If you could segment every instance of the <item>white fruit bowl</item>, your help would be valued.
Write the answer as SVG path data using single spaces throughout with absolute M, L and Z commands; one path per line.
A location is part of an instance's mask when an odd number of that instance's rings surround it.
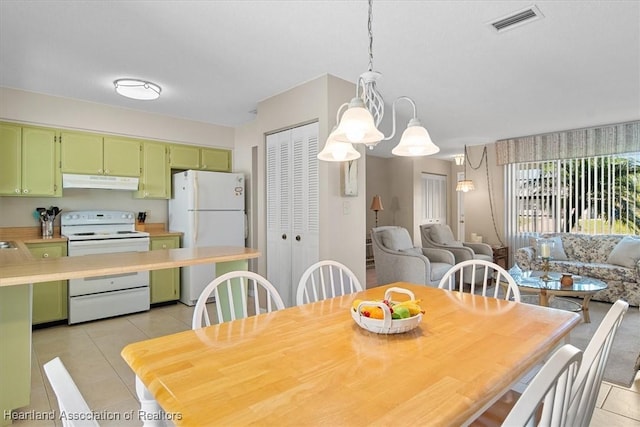
M 371 332 L 382 334 L 395 334 L 407 332 L 417 327 L 420 323 L 422 319 L 422 313 L 403 319 L 393 319 L 389 308 L 385 303 L 378 301 L 362 301 L 355 310 L 350 308 L 351 313 L 354 320 L 360 327 Z M 384 319 L 375 319 L 361 315 L 361 306 L 378 306 L 383 310 Z M 406 289 L 395 287 L 391 287 L 385 291 L 385 299 L 390 301 L 391 293 L 394 292 L 402 293 L 410 296 L 411 300 L 415 299 L 414 294 L 410 291 Z

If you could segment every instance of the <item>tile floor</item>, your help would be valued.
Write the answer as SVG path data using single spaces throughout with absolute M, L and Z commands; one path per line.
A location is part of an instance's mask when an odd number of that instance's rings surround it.
M 142 425 L 137 416 L 138 404 L 135 391 L 134 375 L 119 354 L 121 350 L 128 343 L 190 329 L 193 308 L 177 304 L 152 309 L 147 312 L 70 326 L 62 325 L 33 331 L 31 405 L 14 413 L 14 417 L 31 413 L 42 413 L 57 410 L 57 401 L 42 370 L 42 365 L 56 356 L 60 357 L 74 379 L 90 407 L 106 418 L 119 418 L 99 421 L 102 426 Z M 640 374 L 629 390 L 613 384 L 603 383 L 591 427 L 640 426 Z M 20 426 L 45 426 L 62 425 L 49 421 L 15 420 L 14 424 Z

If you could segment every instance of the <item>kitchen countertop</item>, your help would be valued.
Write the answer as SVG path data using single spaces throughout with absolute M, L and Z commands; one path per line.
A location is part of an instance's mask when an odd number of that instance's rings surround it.
M 0 256 L 0 287 L 69 279 L 100 276 L 104 275 L 170 268 L 193 265 L 217 263 L 256 258 L 261 255 L 260 251 L 251 248 L 227 246 L 214 247 L 184 248 L 156 250 L 147 252 L 138 252 L 116 253 L 40 259 L 17 259 L 10 262 L 5 262 L 5 255 Z
M 128 272 L 159 268 L 171 268 L 179 265 L 193 265 L 183 263 L 183 256 L 198 257 L 205 257 L 201 260 L 191 260 L 192 264 L 230 261 L 235 259 L 225 259 L 221 261 L 213 261 L 212 257 L 222 256 L 221 252 L 213 252 L 197 251 L 190 253 L 184 251 L 163 257 L 157 256 L 144 260 L 136 260 L 149 268 L 138 268 L 123 258 L 133 258 L 130 253 L 113 255 L 120 255 L 122 259 L 113 260 L 115 265 L 93 261 L 87 266 L 87 255 L 79 262 L 76 257 L 67 258 L 37 259 L 33 257 L 26 245 L 30 244 L 67 242 L 67 238 L 60 235 L 60 227 L 54 227 L 54 232 L 52 237 L 43 238 L 40 233 L 40 227 L 5 227 L 0 229 L 0 241 L 13 241 L 16 245 L 16 249 L 0 249 L 0 286 L 4 286 L 66 279 L 102 275 L 107 270 L 113 272 Z M 152 237 L 182 236 L 183 232 L 167 231 L 162 223 L 151 223 L 145 225 L 145 229 Z M 253 258 L 253 253 L 242 253 L 242 255 L 251 255 L 236 259 Z M 94 274 L 88 272 L 89 268 L 98 272 Z M 118 262 L 125 268 L 117 269 Z M 238 251 L 232 251 L 232 255 L 238 256 Z M 163 267 L 154 267 L 161 264 Z

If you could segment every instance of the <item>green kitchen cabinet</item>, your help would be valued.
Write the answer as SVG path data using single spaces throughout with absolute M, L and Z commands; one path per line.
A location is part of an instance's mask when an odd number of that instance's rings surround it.
M 67 319 L 67 314 L 68 280 L 60 280 L 33 284 L 32 324 L 34 325 Z M 34 258 L 55 258 L 67 256 L 67 244 L 64 242 L 54 242 L 50 243 L 25 243 Z
M 133 139 L 105 136 L 98 134 L 71 132 L 61 132 L 61 169 L 63 173 L 140 177 L 141 145 L 140 141 Z
M 183 145 L 174 145 L 170 145 L 170 167 L 176 169 L 200 169 L 200 151 L 199 147 Z
M 61 178 L 57 163 L 59 152 L 59 147 L 56 143 L 56 131 L 52 129 L 32 127 L 24 127 L 12 124 L 0 123 L 0 150 L 3 154 L 0 158 L 0 195 L 25 196 L 61 196 Z
M 154 270 L 150 271 L 150 303 L 152 304 L 169 301 L 173 301 L 180 298 L 180 268 L 168 268 L 170 269 Z M 179 236 L 165 236 L 153 237 L 150 238 L 150 250 L 174 249 L 180 247 L 180 240 Z
M 184 145 L 170 144 L 170 167 L 174 169 L 188 169 L 214 171 L 231 172 L 231 150 L 212 148 L 206 148 Z
M 167 144 L 149 141 L 142 141 L 142 153 L 141 174 L 139 187 L 139 191 L 135 193 L 135 198 L 164 199 L 169 199 L 171 196 L 171 178 L 169 162 L 169 150 Z
M 214 171 L 231 172 L 231 151 L 229 150 L 206 148 L 201 148 L 200 159 L 200 168 L 203 170 Z

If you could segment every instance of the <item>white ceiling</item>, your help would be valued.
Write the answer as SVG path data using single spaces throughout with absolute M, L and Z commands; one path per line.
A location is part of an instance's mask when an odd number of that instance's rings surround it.
M 0 0 L 0 86 L 84 100 L 233 127 L 253 120 L 257 102 L 327 73 L 352 81 L 368 67 L 367 1 L 309 1 L 58 1 Z M 462 151 L 464 145 L 480 144 L 505 138 L 640 119 L 640 1 L 539 1 L 535 3 L 545 18 L 498 34 L 487 23 L 533 4 L 529 1 L 373 1 L 374 68 L 384 75 L 379 87 L 388 105 L 383 128 L 389 134 L 391 101 L 401 95 L 411 96 L 416 102 L 420 118 L 441 150 L 437 157 L 446 158 Z M 162 97 L 155 101 L 134 101 L 115 95 L 112 81 L 125 76 L 150 80 L 162 86 Z M 387 156 L 399 137 L 378 145 L 373 154 Z M 403 126 L 410 114 L 409 104 L 400 104 Z

